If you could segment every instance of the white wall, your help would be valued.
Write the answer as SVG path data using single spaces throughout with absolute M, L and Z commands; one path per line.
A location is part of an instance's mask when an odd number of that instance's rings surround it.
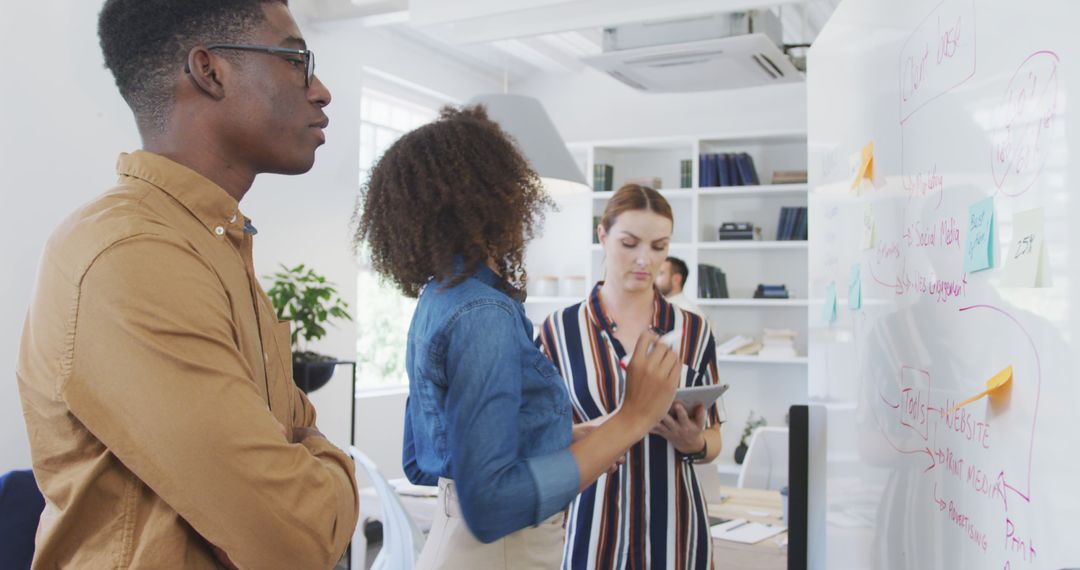
M 114 181 L 117 153 L 137 148 L 140 144 L 132 119 L 103 64 L 96 35 L 96 21 L 100 3 L 63 0 L 0 3 L 0 28 L 11 45 L 30 47 L 17 82 L 6 81 L 0 113 L 0 166 L 6 178 L 0 201 L 5 218 L 0 227 L 0 240 L 7 246 L 2 258 L 6 276 L 0 287 L 0 368 L 8 372 L 0 378 L 0 473 L 29 466 L 30 458 L 14 374 L 21 328 L 42 246 L 54 227 L 68 212 L 106 190 Z M 417 45 L 390 38 L 378 31 L 359 29 L 353 24 L 300 25 L 317 55 L 318 72 L 332 90 L 328 144 L 319 150 L 314 170 L 299 177 L 261 176 L 241 205 L 260 231 L 254 251 L 259 275 L 270 273 L 279 263 L 308 263 L 337 283 L 346 299 L 354 303 L 356 269 L 349 247 L 349 222 L 357 193 L 360 66 L 381 67 L 461 100 L 498 87 L 498 81 L 480 75 Z M 340 446 L 348 442 L 349 382 L 343 370 L 327 387 L 311 395 L 320 413 L 320 427 Z M 332 330 L 317 350 L 343 358 L 354 358 L 356 329 L 348 323 Z M 400 435 L 375 457 L 392 457 L 394 467 L 400 463 Z M 400 433 L 400 424 L 386 429 L 383 419 L 358 428 L 373 433 Z M 367 405 L 360 404 L 357 411 L 363 421 Z

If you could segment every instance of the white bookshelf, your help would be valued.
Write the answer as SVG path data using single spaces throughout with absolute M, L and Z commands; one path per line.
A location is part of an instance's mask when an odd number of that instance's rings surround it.
M 717 358 L 721 380 L 732 385 L 724 400 L 728 418 L 721 431 L 725 447 L 717 463 L 727 475 L 739 473 L 731 455 L 742 433 L 749 410 L 766 417 L 769 425 L 782 425 L 789 405 L 806 403 L 808 319 L 808 242 L 775 240 L 781 207 L 807 206 L 808 187 L 806 183 L 699 188 L 699 155 L 704 153 L 749 152 L 762 182 L 770 182 L 774 170 L 807 170 L 807 152 L 805 131 L 764 131 L 580 142 L 568 146 L 591 184 L 594 164 L 601 163 L 613 165 L 612 190 L 618 189 L 628 178 L 659 177 L 662 183 L 659 191 L 670 202 L 676 222 L 669 254 L 684 259 L 690 270 L 686 291 L 711 322 L 718 344 L 737 334 L 760 337 L 763 328 L 785 328 L 797 331 L 797 358 L 764 358 L 757 356 L 727 355 Z M 601 215 L 612 192 L 592 192 L 560 203 L 559 228 L 549 246 L 548 260 L 541 270 L 550 275 L 584 274 L 590 285 L 602 279 L 604 256 L 601 246 L 593 243 L 594 218 Z M 697 299 L 698 264 L 718 266 L 726 273 L 730 299 Z M 727 222 L 750 222 L 761 229 L 761 240 L 719 241 L 718 225 Z M 581 300 L 558 297 L 529 297 L 526 308 L 531 318 L 540 319 L 553 311 Z M 753 299 L 753 292 L 758 283 L 786 284 L 792 299 Z M 691 188 L 680 188 L 680 160 L 692 160 Z M 530 275 L 539 275 L 530 267 Z

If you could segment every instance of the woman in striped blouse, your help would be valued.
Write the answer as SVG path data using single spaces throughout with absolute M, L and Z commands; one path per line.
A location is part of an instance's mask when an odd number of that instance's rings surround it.
M 680 346 L 675 347 L 683 364 L 681 386 L 707 385 L 717 382 L 715 343 L 709 325 L 702 317 L 667 303 L 654 286 L 654 277 L 667 256 L 674 222 L 670 206 L 658 191 L 638 185 L 625 185 L 611 197 L 597 230 L 605 253 L 605 280 L 596 285 L 587 300 L 552 314 L 541 329 L 541 348 L 558 368 L 567 385 L 572 400 L 575 439 L 592 430 L 618 409 L 623 395 L 624 372 L 618 364 L 642 333 L 651 330 L 661 334 L 678 329 L 681 333 Z M 712 550 L 704 495 L 691 464 L 712 461 L 721 450 L 720 423 L 716 406 L 687 410 L 677 401 L 669 413 L 646 437 L 631 447 L 618 471 L 602 477 L 578 496 L 569 510 L 563 561 L 563 569 L 711 569 Z

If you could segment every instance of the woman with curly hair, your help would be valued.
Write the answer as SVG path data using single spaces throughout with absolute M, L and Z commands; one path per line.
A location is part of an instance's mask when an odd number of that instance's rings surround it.
M 369 247 L 373 268 L 418 302 L 408 334 L 406 364 L 409 380 L 403 459 L 406 474 L 413 483 L 439 484 L 440 506 L 417 567 L 422 568 L 554 568 L 560 563 L 562 547 L 561 513 L 579 492 L 587 488 L 660 420 L 671 405 L 679 368 L 676 355 L 650 334 L 642 335 L 629 366 L 622 406 L 607 423 L 576 439 L 572 435 L 571 405 L 561 376 L 533 342 L 532 325 L 523 311 L 526 279 L 523 254 L 549 202 L 536 175 L 501 128 L 488 118 L 483 106 L 461 109 L 445 108 L 437 120 L 403 136 L 378 160 L 367 185 L 355 240 Z

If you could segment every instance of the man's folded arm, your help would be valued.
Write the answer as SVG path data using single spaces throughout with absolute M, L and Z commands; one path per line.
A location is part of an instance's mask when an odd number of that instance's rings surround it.
M 216 273 L 199 255 L 177 240 L 144 234 L 115 244 L 98 257 L 82 278 L 72 369 L 61 390 L 70 410 L 114 455 L 208 541 L 224 550 L 239 567 L 331 568 L 347 547 L 357 519 L 357 497 L 352 460 L 322 437 L 309 437 L 300 444 L 289 443 L 256 386 L 258 379 L 237 348 L 239 333 L 231 315 L 231 301 Z M 313 423 L 315 414 L 306 408 L 302 414 Z

